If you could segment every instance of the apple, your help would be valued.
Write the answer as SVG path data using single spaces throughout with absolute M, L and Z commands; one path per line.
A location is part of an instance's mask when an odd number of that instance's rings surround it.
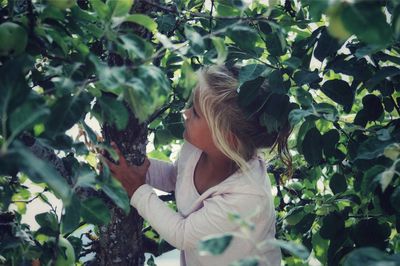
M 47 3 L 52 6 L 59 9 L 65 10 L 65 9 L 73 7 L 76 3 L 76 0 L 47 0 Z
M 20 54 L 25 51 L 26 45 L 27 47 L 28 38 L 26 30 L 18 24 L 11 22 L 5 22 L 0 25 L 0 56 L 5 56 L 16 55 Z
M 69 241 L 60 235 L 59 238 L 58 246 L 60 247 L 60 250 L 58 254 L 57 259 L 55 263 L 56 266 L 68 266 L 75 265 L 75 253 L 73 247 Z M 66 257 L 62 254 L 61 250 L 65 250 L 65 253 Z
M 348 38 L 352 35 L 346 28 L 341 17 L 342 10 L 344 9 L 344 5 L 342 3 L 338 3 L 338 4 L 333 5 L 328 9 L 327 13 L 329 18 L 329 22 L 328 31 L 330 35 L 336 38 L 341 40 L 345 40 Z

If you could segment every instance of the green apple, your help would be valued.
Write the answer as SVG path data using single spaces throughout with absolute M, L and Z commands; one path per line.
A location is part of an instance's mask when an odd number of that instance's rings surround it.
M 62 10 L 73 7 L 76 3 L 76 0 L 47 0 L 47 3 L 52 6 Z
M 5 22 L 0 25 L 0 56 L 5 56 L 16 55 L 20 54 L 25 51 L 26 45 L 27 47 L 28 38 L 26 30 L 18 24 L 11 22 Z
M 69 241 L 60 235 L 58 245 L 61 249 L 58 254 L 57 259 L 55 263 L 55 266 L 70 266 L 75 265 L 75 255 L 73 247 Z M 61 252 L 61 250 L 65 250 L 65 252 L 66 258 Z
M 329 22 L 328 31 L 330 35 L 336 38 L 341 40 L 345 40 L 351 36 L 352 35 L 346 28 L 341 17 L 342 10 L 344 9 L 344 5 L 341 3 L 340 3 L 332 5 L 328 10 L 327 13 L 329 18 Z

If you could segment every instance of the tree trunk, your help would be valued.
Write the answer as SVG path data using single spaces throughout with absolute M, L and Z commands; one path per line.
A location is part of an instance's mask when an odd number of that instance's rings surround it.
M 113 205 L 111 208 L 112 219 L 109 225 L 100 227 L 100 238 L 96 245 L 97 252 L 96 257 L 91 265 L 102 265 L 106 266 L 113 265 L 131 265 L 133 266 L 144 265 L 145 259 L 144 255 L 142 234 L 143 220 L 138 214 L 135 208 L 131 208 L 129 215 L 125 215 L 121 209 Z M 114 141 L 118 146 L 129 164 L 141 165 L 146 155 L 147 135 L 147 124 L 140 124 L 131 111 L 130 107 L 126 105 L 130 113 L 127 127 L 122 131 L 118 131 L 114 125 L 106 123 L 102 126 L 102 135 L 106 141 Z M 133 8 L 130 13 L 140 13 L 145 14 L 151 12 L 153 8 L 145 3 L 140 1 L 135 1 Z M 107 63 L 111 66 L 117 65 L 130 64 L 130 61 L 115 54 L 110 53 Z M 131 24 L 126 25 L 142 38 L 151 39 L 151 33 L 142 27 Z
M 144 256 L 142 246 L 142 232 L 143 220 L 133 207 L 127 216 L 123 211 L 114 205 L 110 205 L 111 209 L 112 219 L 108 225 L 100 227 L 100 238 L 95 246 L 96 252 L 96 257 L 92 265 L 144 265 Z M 102 126 L 102 133 L 105 139 L 109 141 L 113 140 L 118 146 L 128 162 L 131 164 L 140 165 L 143 161 L 146 155 L 147 135 L 147 124 L 139 124 L 137 120 L 131 112 L 127 128 L 122 131 L 118 131 L 115 126 L 107 123 Z

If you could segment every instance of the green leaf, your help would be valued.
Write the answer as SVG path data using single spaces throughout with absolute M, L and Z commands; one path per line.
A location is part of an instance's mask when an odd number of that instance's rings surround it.
M 250 80 L 245 82 L 238 88 L 239 94 L 239 105 L 243 107 L 249 106 L 257 97 L 258 96 L 257 91 L 260 90 L 260 86 L 264 83 L 265 78 L 260 76 L 253 80 Z
M 181 88 L 181 92 L 183 97 L 186 99 L 188 98 L 193 89 L 196 85 L 198 81 L 198 77 L 196 73 L 194 71 L 189 62 L 185 61 L 184 61 L 181 67 L 181 76 L 178 83 L 180 85 L 177 87 Z
M 307 84 L 313 83 L 317 83 L 321 81 L 322 80 L 319 75 L 318 70 L 312 71 L 301 70 L 294 73 L 294 79 L 297 85 L 300 86 Z
M 96 68 L 97 74 L 101 83 L 105 87 L 100 89 L 108 92 L 112 92 L 118 94 L 122 92 L 121 87 L 127 82 L 129 73 L 126 67 L 109 67 L 108 65 L 101 61 L 94 55 L 89 56 L 90 61 L 94 64 Z
M 100 182 L 100 184 L 101 188 L 106 195 L 120 208 L 127 214 L 129 214 L 130 210 L 130 204 L 128 196 L 126 192 L 120 183 L 115 178 L 111 178 L 104 182 Z
M 346 81 L 340 80 L 328 80 L 322 85 L 321 90 L 322 92 L 335 102 L 342 105 L 344 107 L 344 111 L 348 113 L 350 111 L 353 104 L 354 94 L 352 90 Z
M 286 250 L 292 254 L 304 260 L 305 260 L 309 257 L 310 253 L 307 249 L 306 247 L 305 247 L 301 244 L 275 239 L 273 240 L 268 240 L 267 243 L 273 245 L 274 245 Z
M 71 14 L 74 19 L 84 22 L 89 22 L 93 23 L 97 21 L 96 16 L 92 13 L 82 9 L 77 5 L 71 8 Z
M 155 147 L 157 148 L 163 145 L 166 145 L 170 143 L 174 138 L 170 131 L 166 129 L 160 128 L 155 131 L 154 142 Z
M 378 265 L 394 266 L 400 264 L 400 257 L 395 255 L 391 256 L 376 248 L 372 247 L 366 247 L 362 248 L 356 249 L 349 253 L 344 259 L 343 266 L 363 265 L 367 266 Z
M 88 187 L 95 188 L 96 186 L 96 177 L 97 175 L 91 168 L 87 167 L 82 167 L 74 173 L 76 173 L 76 182 L 74 187 L 76 188 L 79 187 Z
M 375 95 L 371 94 L 367 94 L 369 95 L 364 96 L 362 100 L 363 105 L 363 109 L 365 110 L 367 117 L 369 121 L 375 121 L 379 119 L 383 113 L 384 111 L 381 101 L 381 99 Z
M 247 257 L 249 258 L 244 258 L 233 262 L 228 265 L 230 266 L 258 266 L 259 264 L 259 259 L 256 257 Z
M 334 212 L 329 214 L 322 219 L 322 225 L 320 230 L 320 234 L 322 238 L 328 239 L 332 239 L 336 237 L 345 229 L 345 221 L 343 217 L 338 212 Z
M 371 137 L 359 145 L 357 157 L 354 159 L 374 159 L 383 154 L 384 150 L 388 145 L 392 143 L 391 139 L 386 141 L 381 141 L 377 138 L 373 137 Z
M 339 133 L 336 129 L 332 129 L 323 134 L 323 145 L 324 153 L 328 153 L 334 149 L 338 143 L 340 137 Z
M 182 118 L 182 114 L 180 113 L 169 113 L 165 118 L 163 122 L 163 123 L 167 130 L 168 129 L 173 136 L 178 139 L 182 139 L 183 138 L 184 124 Z
M 80 122 L 82 125 L 86 133 L 89 138 L 90 142 L 92 142 L 94 144 L 98 144 L 97 137 L 96 133 L 86 124 L 84 120 L 80 120 L 82 121 Z
M 129 114 L 127 109 L 123 103 L 122 101 L 119 101 L 115 98 L 111 98 L 113 97 L 103 95 L 102 97 L 97 99 L 101 109 L 103 112 L 105 120 L 113 124 L 115 124 L 118 130 L 124 130 L 126 127 L 128 123 L 129 118 Z
M 286 52 L 286 41 L 284 37 L 281 33 L 277 32 L 274 33 L 270 34 L 269 34 L 265 36 L 265 41 L 268 52 L 273 56 L 280 56 L 285 54 Z
M 121 23 L 126 22 L 130 22 L 135 23 L 144 27 L 150 31 L 153 32 L 157 30 L 157 24 L 153 19 L 146 15 L 142 14 L 134 14 L 122 17 L 112 18 L 113 23 L 113 27 L 118 27 Z
M 374 1 L 368 1 L 364 2 L 358 2 L 354 4 L 348 5 L 342 10 L 341 17 L 346 29 L 355 34 L 361 41 L 372 44 L 382 45 L 386 45 L 390 43 L 392 36 L 392 32 L 390 27 L 386 21 L 386 17 L 382 10 L 382 8 L 380 4 Z
M 99 198 L 88 198 L 82 202 L 82 218 L 89 223 L 91 223 L 97 225 L 104 225 L 108 224 L 111 220 L 111 215 L 106 204 Z
M 378 178 L 380 173 L 382 173 L 386 169 L 384 166 L 380 165 L 375 165 L 363 173 L 363 175 L 361 185 L 361 191 L 363 195 L 367 195 L 371 192 L 375 192 L 376 187 L 378 186 L 379 182 Z
M 137 68 L 133 76 L 126 85 L 125 91 L 125 98 L 141 123 L 145 120 L 166 102 L 168 94 L 170 90 L 170 82 L 162 71 L 158 67 L 147 65 L 142 65 Z
M 171 161 L 167 154 L 165 154 L 165 153 L 158 150 L 154 150 L 148 153 L 147 154 L 148 158 L 151 158 L 160 160 L 164 161 L 171 162 Z
M 51 108 L 51 113 L 45 125 L 47 135 L 54 135 L 65 131 L 69 129 L 81 119 L 85 114 L 88 109 L 89 104 L 92 99 L 88 93 L 83 93 L 73 96 L 69 95 L 59 98 Z
M 203 38 L 193 27 L 188 24 L 185 24 L 184 31 L 186 37 L 189 41 L 191 49 L 192 49 L 195 54 L 199 54 L 203 53 L 204 49 L 204 42 Z
M 318 60 L 322 62 L 325 58 L 329 57 L 334 56 L 340 47 L 341 46 L 336 38 L 333 38 L 328 32 L 325 27 L 324 27 L 319 38 L 316 46 L 314 50 L 314 57 L 318 59 Z
M 292 126 L 294 126 L 299 123 L 302 119 L 312 115 L 316 115 L 315 114 L 312 110 L 297 109 L 293 109 L 295 110 L 290 111 L 289 116 L 288 118 L 291 125 Z
M 103 1 L 99 0 L 90 0 L 90 3 L 99 17 L 102 19 L 106 19 L 110 14 L 110 10 L 109 8 Z
M 156 18 L 157 26 L 158 24 L 158 29 L 160 33 L 166 34 L 173 30 L 174 27 L 176 22 L 176 16 L 173 14 L 162 14 Z
M 113 17 L 119 17 L 127 15 L 131 9 L 134 2 L 134 0 L 117 0 L 119 1 L 111 0 L 107 0 L 106 5 L 107 3 L 107 5 L 111 11 Z
M 12 132 L 12 136 L 16 136 L 24 130 L 29 129 L 34 125 L 40 121 L 50 113 L 49 109 L 44 106 L 37 106 L 32 99 L 28 102 L 26 102 L 22 105 L 16 108 L 12 114 L 11 112 L 10 119 L 10 128 Z
M 329 247 L 330 241 L 322 238 L 318 232 L 312 234 L 312 246 L 315 256 L 322 264 L 323 265 L 327 265 L 327 251 Z
M 375 89 L 376 86 L 386 79 L 389 78 L 396 76 L 400 74 L 400 70 L 398 67 L 390 66 L 384 66 L 378 71 L 374 74 L 372 78 L 367 81 L 366 84 L 367 88 L 371 89 Z
M 40 229 L 39 230 L 40 232 L 50 236 L 54 236 L 58 235 L 58 221 L 57 217 L 54 213 L 46 212 L 45 213 L 41 213 L 36 215 L 35 218 L 36 222 L 40 225 Z
M 272 71 L 272 69 L 263 64 L 249 64 L 240 68 L 239 77 L 238 77 L 240 85 L 248 81 L 253 80 L 261 76 L 265 77 L 268 73 Z
M 62 215 L 61 222 L 61 231 L 63 234 L 72 232 L 78 228 L 81 214 L 81 205 L 78 198 L 75 194 L 73 194 L 71 200 L 70 204 L 66 205 L 64 214 Z
M 153 53 L 153 46 L 149 43 L 143 39 L 133 34 L 127 34 L 123 35 L 120 35 L 119 38 L 122 42 L 122 47 L 126 52 L 131 60 L 139 59 L 143 61 L 144 61 L 151 57 Z
M 31 61 L 24 57 L 20 57 L 17 59 L 10 60 L 0 67 L 0 92 L 2 96 L 0 98 L 0 109 L 2 113 L 2 116 L 7 115 L 3 112 L 11 112 L 25 101 L 29 94 L 30 89 L 25 78 L 25 68 L 29 68 L 31 64 Z
M 315 120 L 313 119 L 306 119 L 304 123 L 302 124 L 301 124 L 300 128 L 296 137 L 296 147 L 299 153 L 303 154 L 302 149 L 302 144 L 304 140 L 304 138 L 307 133 L 311 128 L 315 127 Z
M 390 201 L 392 205 L 396 210 L 399 214 L 400 212 L 400 187 L 396 187 L 390 198 Z
M 309 213 L 305 215 L 299 223 L 297 223 L 293 229 L 293 233 L 294 232 L 298 234 L 303 234 L 310 231 L 311 228 L 315 220 L 316 216 L 316 215 L 312 213 Z
M 229 245 L 231 242 L 233 238 L 233 236 L 229 234 L 224 234 L 222 235 L 213 235 L 202 239 L 199 244 L 199 254 L 202 255 L 218 255 L 223 253 Z
M 45 182 L 54 192 L 56 196 L 62 199 L 64 204 L 68 205 L 71 199 L 72 193 L 70 187 L 63 177 L 59 174 L 55 168 L 47 162 L 44 161 L 35 156 L 30 150 L 26 149 L 23 145 L 19 143 L 15 143 L 16 148 L 17 147 L 16 151 L 19 157 L 20 161 L 21 167 L 25 173 L 29 176 L 33 176 L 39 179 L 35 182 Z
M 306 134 L 302 143 L 302 151 L 305 158 L 307 162 L 311 165 L 317 165 L 321 163 L 322 161 L 322 148 L 323 142 L 322 137 L 320 133 L 317 128 L 314 127 L 309 130 Z
M 225 61 L 228 55 L 228 50 L 225 45 L 223 39 L 219 37 L 214 36 L 212 37 L 211 38 L 212 42 L 216 50 L 218 55 L 216 60 L 216 64 L 219 65 L 223 64 Z
M 215 3 L 215 5 L 217 13 L 218 14 L 221 16 L 239 16 L 240 14 L 240 9 L 234 5 L 233 1 L 219 1 Z M 237 1 L 241 3 L 241 0 Z
M 294 207 L 286 214 L 285 218 L 285 222 L 289 225 L 295 225 L 301 221 L 304 217 L 306 213 L 304 211 L 304 207 L 302 206 L 296 206 L 298 207 Z
M 255 102 L 255 106 L 260 106 L 259 102 L 263 103 L 260 108 L 264 105 L 263 110 L 263 114 L 260 120 L 261 125 L 266 126 L 268 132 L 278 131 L 286 124 L 287 118 L 289 112 L 293 106 L 289 103 L 289 96 L 285 94 L 278 94 L 274 93 L 267 96 L 265 101 L 261 99 Z M 265 122 L 265 117 L 267 119 Z M 276 120 L 275 122 L 272 120 Z
M 388 239 L 390 235 L 391 231 L 390 227 L 387 222 L 381 223 L 375 218 L 361 220 L 352 228 L 352 232 L 351 236 L 357 247 L 371 246 L 382 249 L 386 248 Z
M 234 25 L 234 26 L 228 29 L 227 34 L 229 38 L 233 40 L 236 44 L 242 51 L 250 54 L 254 54 L 255 52 L 255 43 L 257 40 L 258 36 L 255 30 L 249 27 L 241 25 Z
M 279 94 L 287 94 L 288 91 L 290 87 L 290 81 L 284 81 L 283 74 L 284 76 L 284 72 L 280 70 L 273 70 L 268 76 L 268 82 L 269 80 L 268 87 L 268 91 L 270 91 Z
M 345 176 L 341 174 L 335 173 L 331 178 L 329 184 L 329 186 L 334 194 L 336 194 L 344 192 L 347 190 L 347 184 Z
M 298 104 L 299 102 L 301 106 L 308 107 L 312 106 L 313 100 L 313 98 L 310 92 L 300 87 L 295 89 L 295 94 Z

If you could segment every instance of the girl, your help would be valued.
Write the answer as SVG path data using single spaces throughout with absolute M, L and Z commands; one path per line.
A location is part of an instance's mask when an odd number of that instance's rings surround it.
M 290 165 L 290 157 L 287 152 L 287 139 L 290 133 L 290 127 L 285 127 L 280 133 L 268 134 L 265 128 L 260 126 L 256 118 L 246 118 L 243 111 L 238 105 L 238 81 L 235 75 L 223 66 L 213 66 L 200 69 L 198 84 L 192 94 L 192 106 L 184 111 L 185 124 L 184 143 L 177 159 L 174 164 L 146 158 L 144 165 L 138 166 L 128 165 L 116 145 L 112 144 L 120 157 L 118 166 L 104 158 L 112 173 L 122 184 L 131 198 L 131 205 L 136 208 L 141 216 L 159 233 L 161 237 L 181 251 L 181 265 L 200 266 L 228 265 L 236 260 L 255 255 L 259 260 L 259 265 L 280 265 L 281 259 L 280 249 L 265 242 L 265 240 L 273 240 L 275 235 L 275 215 L 270 183 L 266 173 L 265 162 L 257 154 L 258 149 L 277 146 L 281 157 Z M 233 233 L 234 237 L 227 248 L 222 254 L 215 256 L 199 254 L 198 242 L 205 237 L 223 233 Z M 154 192 L 153 187 L 167 192 L 175 191 L 176 201 L 178 212 L 172 211 Z M 241 223 L 228 218 L 230 214 L 238 214 L 253 230 L 242 230 Z M 264 246 L 258 244 L 264 241 Z

